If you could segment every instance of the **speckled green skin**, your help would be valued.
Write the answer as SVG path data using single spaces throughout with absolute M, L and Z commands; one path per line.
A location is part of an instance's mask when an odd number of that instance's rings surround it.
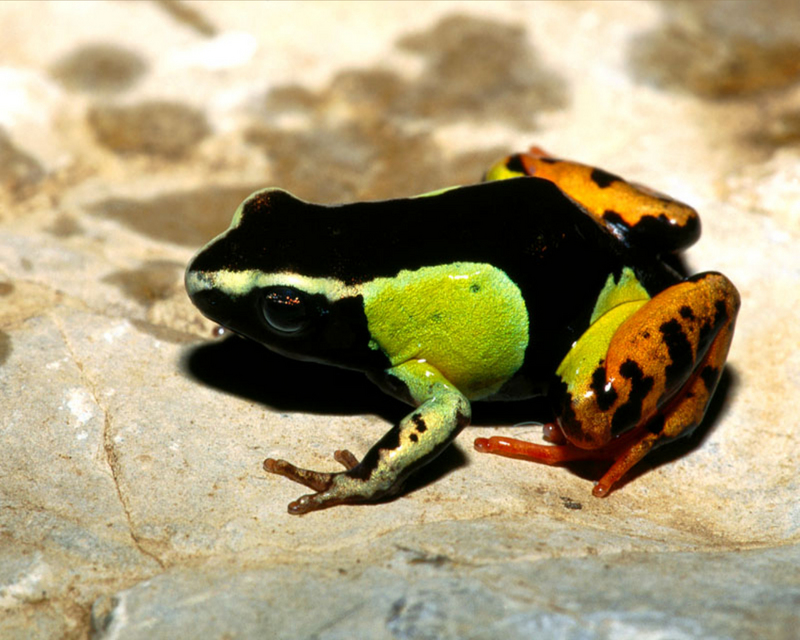
M 393 367 L 413 360 L 423 360 L 438 371 L 470 400 L 481 399 L 493 394 L 514 375 L 523 363 L 528 341 L 528 318 L 526 306 L 519 289 L 504 272 L 488 264 L 468 263 L 453 263 L 400 272 L 395 278 L 379 278 L 366 283 L 363 288 L 364 307 L 373 348 L 382 349 Z

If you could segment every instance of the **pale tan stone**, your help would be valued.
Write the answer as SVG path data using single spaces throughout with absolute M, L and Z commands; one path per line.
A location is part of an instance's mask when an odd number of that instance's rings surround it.
M 792 3 L 776 3 L 748 29 L 723 2 L 678 8 L 656 3 L 0 3 L 4 53 L 0 79 L 0 132 L 10 165 L 0 175 L 0 262 L 0 637 L 49 637 L 504 638 L 552 637 L 791 638 L 800 620 L 800 429 L 800 211 L 798 207 L 798 78 L 792 67 L 800 32 L 782 25 L 780 46 L 762 40 L 763 29 L 796 16 Z M 538 428 L 494 425 L 490 406 L 475 405 L 476 425 L 399 499 L 373 506 L 336 508 L 296 519 L 285 510 L 304 488 L 262 471 L 263 458 L 275 456 L 315 469 L 337 469 L 331 453 L 345 447 L 362 456 L 403 409 L 356 374 L 286 361 L 257 346 L 219 342 L 184 295 L 181 270 L 194 252 L 227 225 L 238 201 L 255 188 L 276 184 L 308 199 L 329 202 L 407 195 L 477 179 L 491 158 L 533 145 L 604 168 L 688 201 L 700 210 L 704 235 L 686 257 L 691 270 L 720 269 L 738 286 L 744 301 L 729 361 L 729 382 L 711 423 L 693 441 L 664 449 L 606 500 L 591 498 L 591 481 L 570 471 L 476 454 L 471 439 L 505 432 L 538 440 Z M 98 143 L 87 114 L 156 103 L 180 104 L 201 123 L 202 140 L 181 140 L 178 153 L 148 153 L 151 143 L 121 154 Z M 108 77 L 108 52 L 126 52 L 120 82 Z M 741 76 L 728 63 L 738 55 L 748 56 Z M 202 383 L 197 371 L 217 374 L 217 385 Z

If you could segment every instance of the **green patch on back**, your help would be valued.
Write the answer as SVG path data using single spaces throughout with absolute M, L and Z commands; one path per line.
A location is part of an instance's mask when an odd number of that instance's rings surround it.
M 620 326 L 650 300 L 650 296 L 639 282 L 631 269 L 624 267 L 619 282 L 615 282 L 613 275 L 609 275 L 605 285 L 598 297 L 591 318 L 591 324 L 574 345 L 559 366 L 556 373 L 568 385 L 568 390 L 574 397 L 583 395 L 590 386 L 593 372 L 605 358 L 612 338 Z
M 589 324 L 594 324 L 596 320 L 615 307 L 624 303 L 642 300 L 649 300 L 650 296 L 638 280 L 632 270 L 628 267 L 624 267 L 619 282 L 615 282 L 613 275 L 609 275 L 603 288 L 598 297 Z
M 492 166 L 485 175 L 484 182 L 494 181 L 515 178 L 525 176 L 525 173 L 511 170 L 507 167 L 505 161 L 501 161 Z
M 528 342 L 528 315 L 522 295 L 515 283 L 502 271 L 488 264 L 474 263 L 454 263 L 401 272 L 393 278 L 379 278 L 363 285 L 365 311 L 372 340 L 371 346 L 384 352 L 394 366 L 413 360 L 426 360 L 466 396 L 471 399 L 486 397 L 496 392 L 522 365 Z
M 617 329 L 648 301 L 644 300 L 625 303 L 615 307 L 590 326 L 573 346 L 559 366 L 556 373 L 567 384 L 568 390 L 574 397 L 581 396 L 591 383 L 593 372 L 605 358 L 611 341 Z

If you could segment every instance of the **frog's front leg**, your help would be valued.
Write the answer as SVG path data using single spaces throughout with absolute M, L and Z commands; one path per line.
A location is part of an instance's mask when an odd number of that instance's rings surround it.
M 578 341 L 557 370 L 560 383 L 557 393 L 559 408 L 558 426 L 567 443 L 550 446 L 497 437 L 476 440 L 475 446 L 480 451 L 515 457 L 524 457 L 551 464 L 591 458 L 613 459 L 614 463 L 596 485 L 592 493 L 600 498 L 655 446 L 691 433 L 701 422 L 719 379 L 728 351 L 740 302 L 738 293 L 730 281 L 721 274 L 709 272 L 698 275 L 665 290 L 651 300 L 630 299 L 606 310 Z
M 333 457 L 345 467 L 347 471 L 328 473 L 302 469 L 282 460 L 267 459 L 264 463 L 265 470 L 285 477 L 313 489 L 316 493 L 303 496 L 288 505 L 289 512 L 297 515 L 341 504 L 366 503 L 391 495 L 400 490 L 405 479 L 414 471 L 429 462 L 443 451 L 469 422 L 471 415 L 470 404 L 466 397 L 435 368 L 423 360 L 415 360 L 390 368 L 384 373 L 391 382 L 400 381 L 417 408 L 396 425 L 373 446 L 360 462 L 348 451 L 337 451 Z

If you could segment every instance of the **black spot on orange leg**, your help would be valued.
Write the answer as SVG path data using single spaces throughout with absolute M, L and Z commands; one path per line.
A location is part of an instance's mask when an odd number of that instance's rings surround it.
M 523 163 L 520 154 L 516 154 L 511 156 L 505 160 L 505 164 L 507 169 L 512 172 L 522 174 L 526 174 L 527 172 L 526 166 Z
M 616 182 L 622 182 L 622 179 L 615 175 L 598 168 L 593 168 L 590 175 L 591 181 L 601 189 L 607 188 Z
M 607 384 L 606 368 L 601 365 L 596 368 L 592 375 L 592 381 L 591 388 L 597 399 L 598 406 L 602 411 L 606 411 L 617 401 L 617 395 L 613 388 Z
M 611 434 L 615 436 L 627 430 L 631 425 L 635 425 L 641 420 L 643 405 L 654 384 L 653 376 L 645 376 L 640 366 L 634 360 L 628 359 L 623 362 L 618 371 L 628 382 L 628 392 L 625 401 L 616 407 L 612 413 L 611 428 Z M 601 412 L 606 410 L 600 406 Z

